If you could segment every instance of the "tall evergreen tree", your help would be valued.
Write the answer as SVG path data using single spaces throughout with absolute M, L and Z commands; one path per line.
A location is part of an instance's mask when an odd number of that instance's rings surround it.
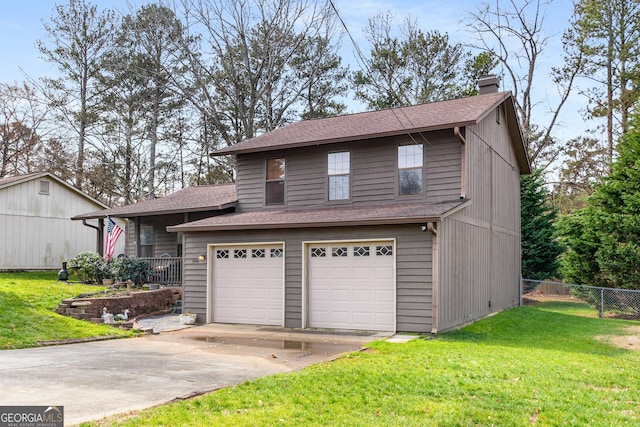
M 85 153 L 90 131 L 97 121 L 96 108 L 101 99 L 95 85 L 101 72 L 105 53 L 111 48 L 115 29 L 116 17 L 112 10 L 99 11 L 96 6 L 85 0 L 69 0 L 68 5 L 56 5 L 55 13 L 48 22 L 44 23 L 46 38 L 37 42 L 37 46 L 45 60 L 57 65 L 61 77 L 54 79 L 44 79 L 46 94 L 51 105 L 55 107 L 60 122 L 68 125 L 78 138 L 75 172 L 75 187 L 82 189 L 85 172 Z
M 366 60 L 365 69 L 355 72 L 353 79 L 356 99 L 366 103 L 368 108 L 381 109 L 458 98 L 469 94 L 469 87 L 475 88 L 477 75 L 488 74 L 496 64 L 491 53 L 485 52 L 474 58 L 460 43 L 451 43 L 448 35 L 435 31 L 423 32 L 414 21 L 407 19 L 400 30 L 401 36 L 395 36 L 393 25 L 393 16 L 386 14 L 381 14 L 370 19 L 365 31 L 371 48 L 370 58 Z
M 612 172 L 587 200 L 587 206 L 562 220 L 560 229 L 562 240 L 568 249 L 561 262 L 564 280 L 587 285 L 632 289 L 640 289 L 640 210 L 640 116 L 631 117 L 629 131 L 618 143 L 618 156 L 612 165 Z
M 590 118 L 605 118 L 609 163 L 613 162 L 616 139 L 628 131 L 629 116 L 640 98 L 640 89 L 638 85 L 640 64 L 640 0 L 580 0 L 575 2 L 571 36 L 567 40 L 568 44 L 577 46 L 576 53 L 582 56 L 585 62 L 583 74 L 593 86 L 582 90 L 588 100 L 587 113 Z
M 550 278 L 556 275 L 559 266 L 558 257 L 562 251 L 562 246 L 554 237 L 555 230 L 554 225 L 557 216 L 556 210 L 547 204 L 547 193 L 541 171 L 539 170 L 530 175 L 526 175 L 521 178 L 521 215 L 522 277 L 529 279 L 541 280 Z

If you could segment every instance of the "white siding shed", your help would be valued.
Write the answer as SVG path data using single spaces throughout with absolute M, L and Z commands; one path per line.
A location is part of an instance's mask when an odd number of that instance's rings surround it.
M 106 206 L 48 172 L 38 173 L 8 178 L 0 178 L 0 270 L 19 269 L 37 270 L 42 269 L 59 269 L 62 263 L 81 251 L 96 251 L 97 239 L 96 230 L 86 226 L 80 221 L 72 221 L 71 217 L 89 211 L 107 208 Z M 124 247 L 124 239 L 120 239 L 119 244 Z

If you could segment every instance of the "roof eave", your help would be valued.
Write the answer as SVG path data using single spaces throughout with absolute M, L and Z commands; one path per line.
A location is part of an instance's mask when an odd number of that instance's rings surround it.
M 514 149 L 516 157 L 520 170 L 521 175 L 531 174 L 532 171 L 530 159 L 526 148 L 525 139 L 519 122 L 513 97 L 510 97 L 510 102 L 505 102 L 507 114 L 507 117 L 510 123 L 514 123 L 514 126 L 508 126 L 512 141 L 517 145 Z
M 428 132 L 467 126 L 477 124 L 477 121 L 466 121 L 419 128 L 404 129 L 400 129 L 388 132 L 358 135 L 327 139 L 304 141 L 295 143 L 256 147 L 243 149 L 237 145 L 219 150 L 209 153 L 210 157 L 216 157 L 220 156 L 273 151 L 296 148 L 354 141 L 359 141 L 369 139 L 389 137 L 413 133 Z
M 396 218 L 382 218 L 359 220 L 331 221 L 315 222 L 311 223 L 305 222 L 274 223 L 262 224 L 219 225 L 208 225 L 192 226 L 185 224 L 167 227 L 167 231 L 172 232 L 196 232 L 213 231 L 236 230 L 252 230 L 275 229 L 309 228 L 332 227 L 358 226 L 369 225 L 394 225 L 411 224 L 424 222 L 439 221 L 443 218 L 443 214 L 433 216 L 408 217 Z
M 115 213 L 103 212 L 98 212 L 76 216 L 70 219 L 74 220 L 91 219 L 105 218 L 109 216 L 117 218 L 129 218 L 140 217 L 157 216 L 175 214 L 197 212 L 203 212 L 221 210 L 232 208 L 237 206 L 237 201 L 219 205 L 203 207 L 204 208 L 194 208 L 163 210 L 144 212 Z

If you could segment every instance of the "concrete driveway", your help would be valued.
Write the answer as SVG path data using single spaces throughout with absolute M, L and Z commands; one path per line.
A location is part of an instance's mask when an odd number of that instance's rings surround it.
M 279 328 L 237 325 L 204 325 L 188 329 L 135 338 L 26 349 L 0 351 L 0 405 L 39 405 L 64 406 L 65 425 L 73 425 L 115 414 L 146 408 L 269 375 L 299 369 L 311 364 L 332 359 L 343 353 L 357 350 L 366 343 L 387 336 L 387 334 L 337 334 L 317 333 Z

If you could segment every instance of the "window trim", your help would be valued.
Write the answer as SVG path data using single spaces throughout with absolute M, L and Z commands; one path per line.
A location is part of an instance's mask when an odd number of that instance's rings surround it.
M 426 162 L 425 159 L 424 144 L 420 143 L 402 143 L 398 145 L 396 151 L 396 177 L 397 195 L 400 197 L 412 197 L 424 195 L 426 190 L 425 178 L 426 178 L 425 166 Z M 401 171 L 410 171 L 412 170 L 420 170 L 421 174 L 421 187 L 420 192 L 408 194 L 401 194 L 400 175 Z M 417 146 L 421 148 L 422 156 L 420 157 L 421 161 L 420 166 L 405 167 L 401 168 L 400 165 L 400 151 L 401 147 L 406 147 L 409 146 Z
M 286 165 L 287 163 L 285 157 L 274 157 L 265 159 L 265 165 L 264 169 L 265 173 L 264 196 L 264 206 L 281 206 L 286 204 L 286 193 L 285 189 L 286 183 Z M 269 183 L 278 183 L 278 181 L 282 183 L 283 190 L 282 201 L 273 202 L 275 201 L 269 202 L 268 195 L 268 187 L 267 189 Z M 273 179 L 269 179 L 269 160 L 281 160 L 283 165 L 282 170 L 282 178 Z
M 44 195 L 50 195 L 50 188 L 51 186 L 49 181 L 47 180 L 39 180 L 39 194 Z
M 331 151 L 327 153 L 327 200 L 330 202 L 338 202 L 347 201 L 351 200 L 352 196 L 351 181 L 352 183 L 351 176 L 352 165 L 351 160 L 352 158 L 350 150 L 341 150 L 337 151 Z M 346 198 L 331 198 L 331 177 L 346 177 L 348 181 L 347 184 L 347 191 L 348 193 Z M 330 168 L 330 159 L 331 155 L 340 154 L 348 154 L 348 173 L 330 173 L 329 166 Z

